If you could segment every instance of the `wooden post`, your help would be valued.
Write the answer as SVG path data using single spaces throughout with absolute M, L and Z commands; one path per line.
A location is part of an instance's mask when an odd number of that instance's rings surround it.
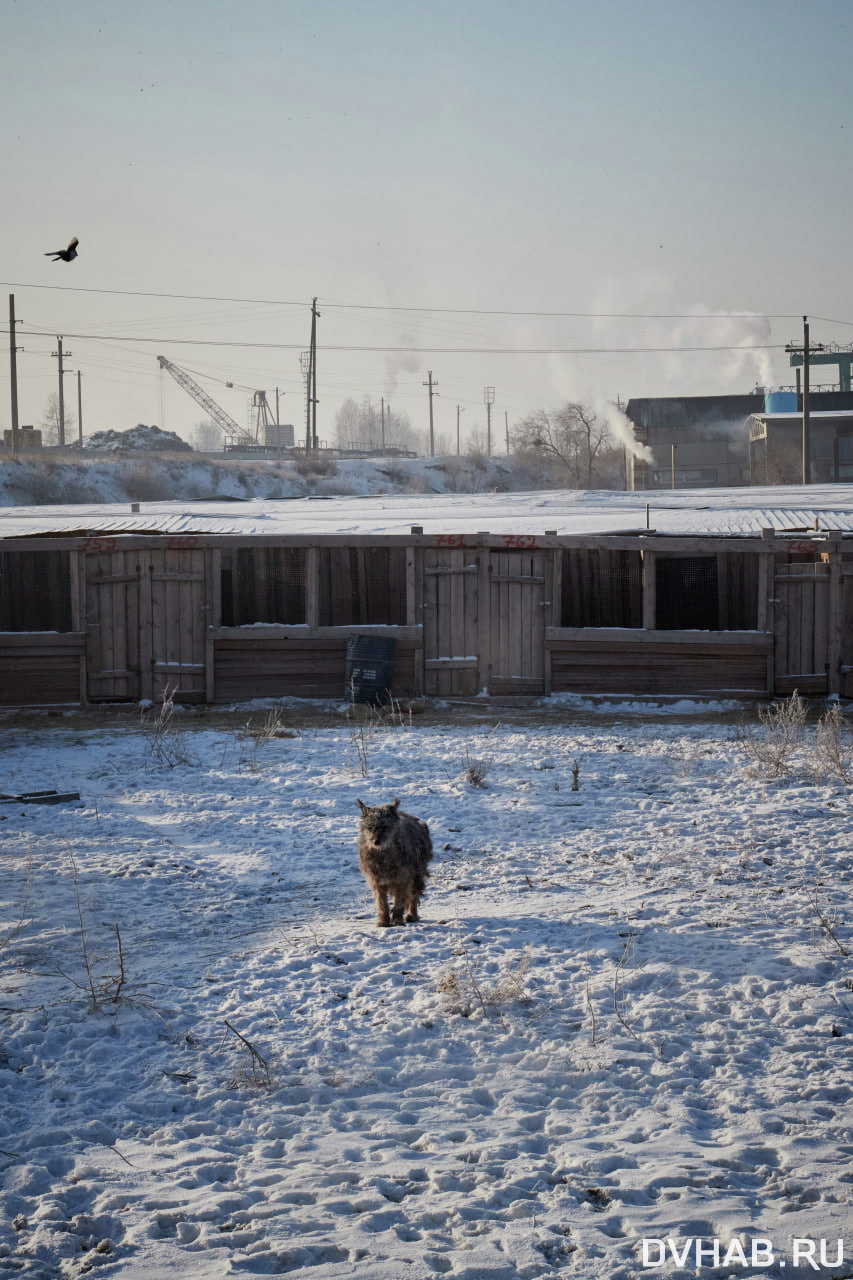
M 408 545 L 406 549 L 405 571 L 406 575 L 406 626 L 414 626 L 418 624 L 418 617 L 416 593 L 415 558 L 415 549 L 413 545 Z
M 828 626 L 827 646 L 828 652 L 827 692 L 831 695 L 840 696 L 842 679 L 841 664 L 843 601 L 842 560 L 842 541 L 840 534 L 830 539 L 828 545 L 829 579 Z
M 138 552 L 138 610 L 135 622 L 138 634 L 138 649 L 140 673 L 140 685 L 139 694 L 140 700 L 153 700 L 154 696 L 152 630 L 153 625 L 152 612 L 152 577 L 153 573 L 152 552 L 147 550 Z
M 490 621 L 491 605 L 491 575 L 492 569 L 489 548 L 485 541 L 489 532 L 478 532 L 477 537 L 483 539 L 477 551 L 476 560 L 478 568 L 477 615 L 476 623 L 478 640 L 478 655 L 479 665 L 478 670 L 480 690 L 488 691 L 491 680 L 491 657 L 492 653 Z
M 319 573 L 320 555 L 318 546 L 307 547 L 305 559 L 306 584 L 305 605 L 305 623 L 310 626 L 319 626 Z
M 69 558 L 71 609 L 71 627 L 74 632 L 86 632 L 85 619 L 85 568 L 86 562 L 85 553 L 81 551 L 70 551 Z M 79 685 L 81 705 L 87 705 L 87 645 L 84 644 L 80 658 Z
M 643 566 L 643 593 L 642 620 L 643 630 L 654 630 L 656 623 L 656 553 L 646 550 L 641 551 Z
M 206 597 L 205 603 L 206 619 L 205 648 L 205 703 L 212 704 L 215 700 L 215 645 L 213 628 L 221 626 L 221 550 L 211 549 L 205 557 Z
M 775 533 L 773 528 L 763 528 L 761 532 L 762 541 L 768 543 L 768 551 L 760 554 L 759 564 L 757 630 L 774 634 L 774 640 L 770 647 L 767 657 L 767 694 L 772 697 L 775 684 L 775 552 L 773 548 Z

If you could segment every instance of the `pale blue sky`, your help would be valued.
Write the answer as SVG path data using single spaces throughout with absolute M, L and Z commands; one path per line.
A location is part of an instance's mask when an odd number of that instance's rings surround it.
M 456 403 L 466 406 L 465 428 L 483 425 L 482 386 L 494 384 L 500 423 L 567 398 L 749 391 L 758 379 L 793 380 L 782 352 L 588 355 L 476 354 L 459 348 L 543 349 L 780 343 L 799 336 L 803 312 L 851 324 L 812 323 L 814 339 L 853 341 L 846 258 L 853 194 L 850 0 L 671 0 L 385 2 L 125 3 L 0 0 L 3 206 L 0 279 L 27 328 L 19 361 L 21 420 L 38 422 L 55 383 L 54 334 L 65 334 L 70 367 L 83 369 L 86 431 L 161 420 L 157 353 L 214 379 L 204 387 L 242 422 L 249 386 L 287 390 L 283 419 L 303 422 L 298 352 L 308 345 L 310 298 L 320 298 L 319 434 L 331 438 L 335 410 L 345 396 L 384 395 L 425 427 L 427 369 L 438 379 L 437 428 L 455 435 Z M 735 321 L 491 316 L 391 309 L 421 308 L 517 312 L 662 313 L 753 312 L 792 319 Z M 183 391 L 168 383 L 165 426 L 187 434 L 203 414 Z M 280 300 L 281 306 L 128 296 L 139 292 Z M 79 260 L 55 266 L 43 253 L 79 236 Z M 178 344 L 177 338 L 289 345 L 284 349 Z M 9 422 L 8 357 L 2 358 L 0 426 Z M 419 353 L 323 351 L 323 346 L 420 348 Z

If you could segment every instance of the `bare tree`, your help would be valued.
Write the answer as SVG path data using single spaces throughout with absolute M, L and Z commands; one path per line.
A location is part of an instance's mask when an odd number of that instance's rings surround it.
M 196 424 L 193 430 L 191 442 L 195 450 L 205 453 L 222 452 L 224 441 L 223 430 L 209 418 Z
M 360 403 L 351 398 L 344 401 L 336 414 L 336 433 L 337 443 L 340 448 L 351 448 L 380 449 L 384 445 L 390 448 L 412 449 L 416 447 L 416 435 L 407 414 L 394 412 L 386 407 L 384 413 L 384 433 L 382 407 L 366 395 Z
M 550 470 L 565 483 L 567 475 L 573 488 L 588 489 L 611 479 L 615 460 L 621 460 L 621 452 L 612 436 L 609 425 L 588 405 L 569 402 L 560 409 L 548 411 L 540 410 L 522 420 L 515 429 L 513 440 L 514 450 L 523 461 L 551 463 Z
M 60 423 L 59 400 L 58 392 L 52 392 L 48 396 L 40 425 L 43 433 L 43 440 L 45 444 L 55 445 L 60 443 Z M 66 443 L 70 442 L 71 436 L 76 425 L 76 416 L 70 409 L 66 398 L 64 409 L 64 431 Z
M 469 431 L 465 449 L 466 456 L 479 468 L 485 467 L 487 456 L 487 448 L 488 442 L 485 428 L 478 426 Z

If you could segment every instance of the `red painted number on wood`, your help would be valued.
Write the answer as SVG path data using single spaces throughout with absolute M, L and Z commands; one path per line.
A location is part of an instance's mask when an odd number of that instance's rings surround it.
M 530 549 L 535 548 L 537 544 L 537 540 L 535 535 L 505 535 L 503 541 L 505 546 L 520 549 Z
M 455 534 L 451 535 L 437 535 L 436 542 L 437 546 L 460 547 L 464 545 L 464 538 L 462 534 Z
M 113 536 L 109 538 L 88 538 L 83 541 L 83 551 L 102 552 L 110 552 L 116 550 L 116 540 Z
M 198 547 L 198 537 L 194 535 L 180 537 L 172 537 L 168 539 L 167 545 L 168 549 L 175 549 L 179 550 L 186 549 L 192 549 Z

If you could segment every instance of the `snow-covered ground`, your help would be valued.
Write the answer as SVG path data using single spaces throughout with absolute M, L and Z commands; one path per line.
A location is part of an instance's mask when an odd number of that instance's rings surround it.
M 853 997 L 850 791 L 839 779 L 815 777 L 808 748 L 780 780 L 750 776 L 730 707 L 589 706 L 569 698 L 522 716 L 487 708 L 381 724 L 281 709 L 286 736 L 240 736 L 266 713 L 177 714 L 178 737 L 155 743 L 131 716 L 7 716 L 0 751 L 0 791 L 79 790 L 79 806 L 0 805 L 0 1002 L 0 1274 L 49 1278 L 95 1271 L 128 1280 L 282 1274 L 300 1279 L 529 1280 L 561 1274 L 600 1280 L 650 1275 L 812 1277 L 804 1239 L 825 1276 L 853 1275 Z M 380 930 L 356 859 L 357 797 L 376 804 L 394 798 L 430 823 L 436 855 L 419 925 Z M 669 1238 L 665 1266 L 643 1268 L 643 1242 Z

